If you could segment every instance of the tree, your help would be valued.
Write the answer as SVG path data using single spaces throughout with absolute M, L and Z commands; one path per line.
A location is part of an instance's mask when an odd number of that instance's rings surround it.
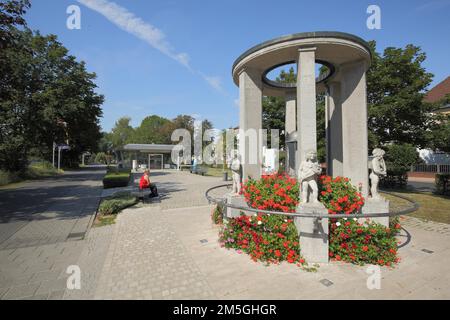
M 23 16 L 30 7 L 30 0 L 0 0 L 0 49 L 2 49 L 9 45 L 12 45 L 14 38 L 14 29 L 17 27 L 22 26 L 22 27 L 26 26 L 26 22 Z
M 434 120 L 427 134 L 429 143 L 428 147 L 435 151 L 445 152 L 450 153 L 450 114 L 444 114 L 439 112 L 438 110 L 443 107 L 450 105 L 450 94 L 448 94 L 441 100 L 434 104 Z
M 370 149 L 390 143 L 411 144 L 416 147 L 427 147 L 427 131 L 434 120 L 431 115 L 432 105 L 424 101 L 425 90 L 431 82 L 433 74 L 427 72 L 422 65 L 427 55 L 418 47 L 410 44 L 403 48 L 387 47 L 382 55 L 376 52 L 376 42 L 371 40 L 370 45 L 372 52 L 372 64 L 367 73 L 367 89 L 369 138 Z
M 285 126 L 286 102 L 284 97 L 280 97 L 264 96 L 262 104 L 262 128 L 268 130 L 268 144 L 271 140 L 270 129 L 278 129 L 280 134 L 280 146 L 283 146 L 285 143 L 285 133 L 284 135 Z M 281 70 L 280 74 L 276 79 L 277 82 L 282 83 L 296 83 L 296 75 L 292 66 L 288 72 Z
M 152 115 L 147 117 L 143 119 L 140 126 L 135 129 L 134 140 L 133 138 L 134 143 L 157 144 L 169 144 L 171 140 L 171 131 L 170 133 L 171 125 L 170 127 L 171 121 L 165 118 L 156 115 Z
M 0 147 L 4 153 L 3 157 L 0 156 L 0 167 L 12 171 L 20 171 L 25 169 L 28 155 L 33 150 L 37 150 L 40 156 L 47 159 L 51 158 L 53 143 L 69 143 L 71 150 L 65 152 L 64 164 L 71 166 L 77 165 L 82 152 L 95 149 L 100 138 L 99 118 L 102 114 L 101 106 L 104 97 L 95 93 L 95 74 L 87 72 L 83 62 L 77 62 L 75 57 L 68 55 L 68 50 L 60 43 L 54 35 L 43 36 L 26 29 L 22 31 L 16 29 L 11 31 L 14 35 L 16 45 L 10 46 L 0 52 L 1 65 L 0 96 L 1 113 L 0 118 L 3 125 L 0 130 Z
M 123 117 L 116 121 L 115 125 L 111 131 L 111 136 L 110 134 L 112 145 L 114 150 L 117 151 L 123 148 L 127 143 L 131 143 L 134 136 L 134 130 L 130 123 L 132 118 L 127 117 Z

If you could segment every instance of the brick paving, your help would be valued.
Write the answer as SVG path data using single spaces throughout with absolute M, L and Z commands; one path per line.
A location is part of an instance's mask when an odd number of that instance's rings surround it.
M 83 240 L 59 241 L 55 238 L 47 244 L 21 247 L 18 240 L 16 248 L 0 250 L 0 299 L 213 299 L 323 299 L 327 298 L 366 299 L 450 299 L 450 266 L 445 262 L 450 260 L 450 225 L 406 217 L 400 221 L 405 228 L 399 238 L 403 245 L 399 251 L 402 262 L 394 268 L 381 268 L 381 289 L 372 291 L 367 288 L 367 268 L 341 263 L 322 264 L 316 272 L 307 272 L 289 264 L 267 267 L 260 263 L 254 263 L 245 255 L 223 249 L 218 243 L 218 227 L 211 224 L 210 216 L 213 206 L 208 205 L 203 193 L 209 187 L 223 183 L 220 178 L 196 176 L 188 173 L 168 172 L 153 172 L 151 177 L 165 196 L 159 201 L 147 202 L 125 210 L 118 217 L 115 225 L 98 228 L 92 228 Z M 67 276 L 64 271 L 70 263 L 81 267 L 81 290 L 64 290 Z M 61 227 L 59 233 L 67 234 L 67 230 Z

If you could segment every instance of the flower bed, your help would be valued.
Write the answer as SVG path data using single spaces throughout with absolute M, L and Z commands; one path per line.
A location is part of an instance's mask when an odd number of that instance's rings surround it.
M 333 178 L 325 175 L 320 177 L 319 185 L 320 193 L 319 199 L 328 210 L 329 214 L 342 213 L 349 214 L 358 213 L 364 204 L 364 199 L 361 194 L 350 182 L 348 178 L 339 177 Z
M 224 247 L 248 254 L 255 261 L 262 261 L 268 263 L 279 263 L 283 261 L 303 265 L 306 261 L 301 257 L 298 232 L 292 219 L 283 215 L 274 215 L 259 214 L 252 216 L 244 216 L 227 220 L 220 234 L 220 242 Z M 390 266 L 399 261 L 397 254 L 397 242 L 395 237 L 400 226 L 397 222 L 393 228 L 387 228 L 377 223 L 360 223 L 357 218 L 353 220 L 341 219 L 330 219 L 330 238 L 329 253 L 332 260 L 343 261 L 361 265 L 366 263 Z M 285 212 L 295 212 L 299 201 L 300 186 L 297 180 L 286 175 L 275 174 L 264 176 L 259 180 L 247 180 L 242 187 L 242 193 L 250 207 L 258 209 Z M 351 214 L 360 212 L 365 200 L 358 189 L 352 185 L 348 178 L 340 177 L 332 178 L 328 176 L 321 176 L 319 183 L 320 194 L 319 199 L 331 214 L 342 213 Z
M 230 219 L 223 229 L 220 235 L 220 240 L 223 246 L 227 248 L 231 248 L 249 254 L 253 261 L 262 261 L 268 263 L 279 263 L 284 260 L 290 263 L 296 263 L 300 265 L 306 261 L 300 256 L 299 238 L 297 231 L 292 219 L 285 216 L 275 215 L 258 214 L 253 216 L 249 216 L 241 215 L 241 217 Z M 271 175 L 265 175 L 259 180 L 249 180 L 244 183 L 241 191 L 250 206 L 257 209 L 285 212 L 294 212 L 299 202 L 299 185 L 296 179 L 283 174 L 275 174 Z
M 297 206 L 299 202 L 299 191 L 300 187 L 296 179 L 292 178 L 285 174 L 274 174 L 270 175 L 263 175 L 260 180 L 249 180 L 244 183 L 241 191 L 249 205 L 254 208 L 265 210 L 288 212 L 295 212 Z
M 234 249 L 249 254 L 252 260 L 257 261 L 259 260 L 268 263 L 277 263 L 284 261 L 291 263 L 303 264 L 305 261 L 300 255 L 298 236 L 296 228 L 291 219 L 276 215 L 260 215 L 248 216 L 242 215 L 241 217 L 230 219 L 222 231 L 220 235 L 221 242 L 224 247 Z
M 332 260 L 349 262 L 361 265 L 366 264 L 370 264 L 386 266 L 391 266 L 399 261 L 397 254 L 397 241 L 395 237 L 401 227 L 398 223 L 394 225 L 394 229 L 387 228 L 379 224 L 366 222 L 363 224 L 353 220 L 347 220 L 340 219 L 340 221 L 330 223 L 330 234 L 329 255 Z

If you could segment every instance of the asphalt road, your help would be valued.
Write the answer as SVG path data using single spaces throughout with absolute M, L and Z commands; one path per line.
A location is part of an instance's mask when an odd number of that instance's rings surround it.
M 93 167 L 82 170 L 69 172 L 57 177 L 23 183 L 11 189 L 0 190 L 0 249 L 32 246 L 65 241 L 72 238 L 81 238 L 87 230 L 89 221 L 96 210 L 101 192 L 101 180 L 105 172 L 104 167 Z

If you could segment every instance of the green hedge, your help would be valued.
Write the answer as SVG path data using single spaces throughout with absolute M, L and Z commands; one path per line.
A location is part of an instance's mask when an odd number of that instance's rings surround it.
M 435 179 L 436 192 L 437 194 L 446 195 L 450 195 L 450 174 L 436 174 Z
M 125 187 L 128 185 L 130 178 L 131 171 L 128 169 L 114 169 L 108 168 L 108 172 L 107 173 L 103 179 L 103 183 L 104 189 L 120 187 Z
M 101 203 L 98 210 L 99 215 L 103 216 L 108 215 L 113 215 L 119 213 L 120 211 L 137 203 L 138 199 L 134 196 L 128 193 L 124 193 L 122 194 L 118 194 L 112 197 L 104 199 Z

